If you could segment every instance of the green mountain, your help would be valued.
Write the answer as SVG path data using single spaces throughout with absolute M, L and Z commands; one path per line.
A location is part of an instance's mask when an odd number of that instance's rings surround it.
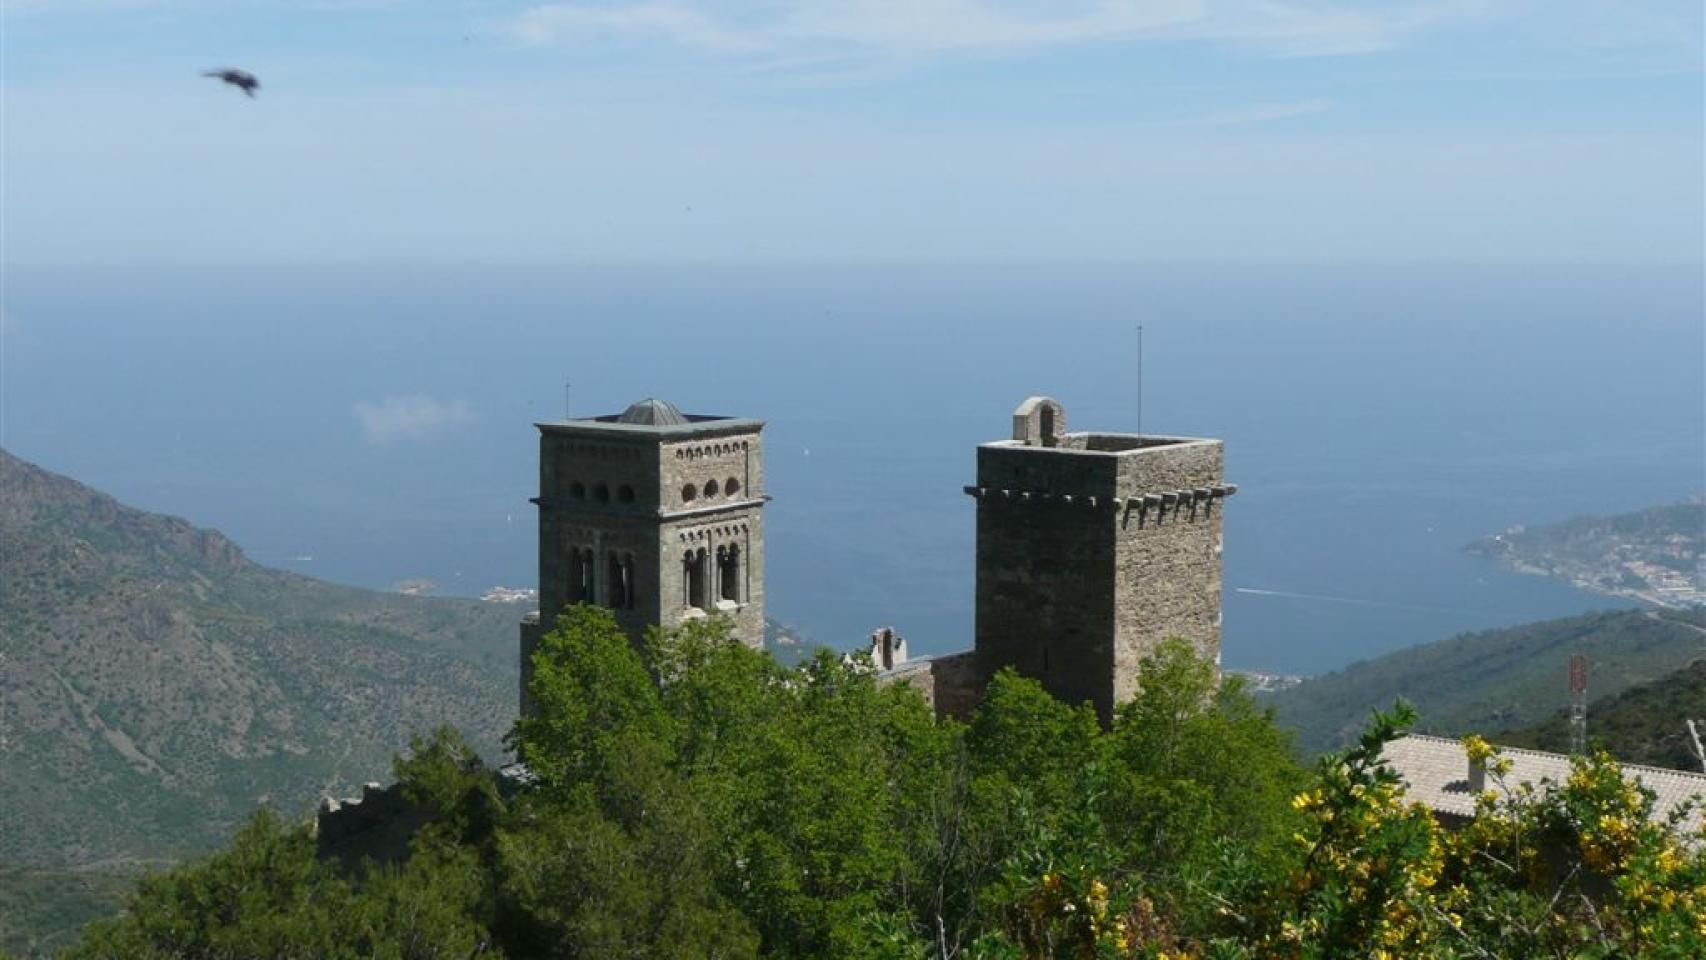
M 413 733 L 452 723 L 493 759 L 516 712 L 517 607 L 463 599 L 406 597 L 338 586 L 254 565 L 225 536 L 178 519 L 134 510 L 92 489 L 0 451 L 0 886 L 0 933 L 16 934 L 19 909 L 65 910 L 60 892 L 110 887 L 100 875 L 203 851 L 220 844 L 261 803 L 295 816 L 309 810 L 321 794 L 348 795 L 367 780 L 388 780 L 393 756 Z
M 1706 610 L 1686 611 L 1625 611 L 1597 613 L 1496 630 L 1468 633 L 1357 663 L 1268 696 L 1282 724 L 1296 729 L 1301 747 L 1315 753 L 1344 746 L 1376 707 L 1385 708 L 1400 696 L 1416 706 L 1422 718 L 1417 731 L 1447 735 L 1504 730 L 1537 722 L 1568 704 L 1567 675 L 1569 655 L 1580 652 L 1590 658 L 1590 690 L 1597 696 L 1609 696 L 1669 674 L 1706 655 Z
M 1702 736 L 1706 738 L 1706 658 L 1651 682 L 1633 686 L 1613 696 L 1593 700 L 1588 707 L 1588 733 L 1590 742 L 1599 743 L 1620 760 L 1676 769 L 1699 770 L 1701 765 L 1692 750 L 1685 720 L 1693 718 Z M 1560 752 L 1568 749 L 1570 738 L 1568 712 L 1566 708 L 1538 723 L 1500 733 L 1493 739 L 1502 744 Z

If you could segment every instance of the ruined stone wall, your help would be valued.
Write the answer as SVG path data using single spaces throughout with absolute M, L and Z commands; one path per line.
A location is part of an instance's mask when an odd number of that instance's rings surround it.
M 963 720 L 968 719 L 981 700 L 990 675 L 976 651 L 963 651 L 958 653 L 908 661 L 890 670 L 878 671 L 877 680 L 880 686 L 902 683 L 912 686 L 931 704 L 938 718 L 952 717 Z
M 346 869 L 354 869 L 366 859 L 379 864 L 391 864 L 406 860 L 412 838 L 430 818 L 430 812 L 409 802 L 400 783 L 383 788 L 378 782 L 365 783 L 361 797 L 338 799 L 326 797 L 320 801 L 315 822 L 316 855 L 323 860 L 337 860 Z
M 975 649 L 955 654 L 935 657 L 929 660 L 932 691 L 931 701 L 938 717 L 951 717 L 962 720 L 968 720 L 982 698 L 991 673 Z

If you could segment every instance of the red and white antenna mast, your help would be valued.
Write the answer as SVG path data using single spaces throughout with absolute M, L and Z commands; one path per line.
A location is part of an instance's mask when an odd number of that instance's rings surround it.
M 1588 674 L 1587 658 L 1581 653 L 1571 655 L 1569 663 L 1569 680 L 1571 696 L 1570 715 L 1570 754 L 1575 755 L 1583 755 L 1586 751 L 1587 702 L 1586 697 Z

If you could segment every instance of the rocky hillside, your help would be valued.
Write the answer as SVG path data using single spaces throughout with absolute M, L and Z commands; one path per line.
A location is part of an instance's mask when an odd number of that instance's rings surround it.
M 516 608 L 468 600 L 403 597 L 341 587 L 257 566 L 223 535 L 174 518 L 134 510 L 101 493 L 0 451 L 0 724 L 0 866 L 61 867 L 168 859 L 211 847 L 261 803 L 304 814 L 322 793 L 347 793 L 364 780 L 388 778 L 391 758 L 413 732 L 453 723 L 494 756 L 515 709 Z
M 1422 716 L 1418 731 L 1452 736 L 1468 732 L 1490 733 L 1537 722 L 1568 704 L 1567 675 L 1569 655 L 1582 652 L 1590 659 L 1590 694 L 1605 697 L 1671 673 L 1706 654 L 1706 611 L 1623 611 L 1593 614 L 1467 634 L 1402 650 L 1303 682 L 1269 697 L 1282 724 L 1297 730 L 1299 746 L 1313 754 L 1346 744 L 1374 708 L 1387 708 L 1400 696 L 1414 704 Z

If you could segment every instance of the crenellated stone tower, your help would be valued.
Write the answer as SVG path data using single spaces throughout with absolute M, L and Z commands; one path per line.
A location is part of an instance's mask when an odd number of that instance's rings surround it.
M 722 611 L 734 622 L 737 637 L 752 646 L 762 645 L 764 625 L 764 559 L 762 511 L 765 502 L 760 420 L 684 414 L 667 402 L 647 398 L 620 414 L 540 423 L 539 540 L 539 610 L 522 620 L 522 711 L 528 712 L 526 690 L 532 651 L 566 605 L 586 602 L 608 607 L 636 643 L 650 626 L 674 627 L 688 619 Z
M 977 501 L 975 635 L 977 660 L 985 675 L 1007 665 L 1041 682 L 1052 694 L 1069 703 L 1092 702 L 1106 724 L 1115 705 L 1135 695 L 1139 661 L 1165 639 L 1179 636 L 1218 662 L 1221 632 L 1222 501 L 1237 488 L 1224 482 L 1223 447 L 1219 440 L 1117 433 L 1067 433 L 1064 408 L 1049 397 L 1031 397 L 1014 411 L 1012 439 L 978 446 L 976 485 L 965 489 Z

